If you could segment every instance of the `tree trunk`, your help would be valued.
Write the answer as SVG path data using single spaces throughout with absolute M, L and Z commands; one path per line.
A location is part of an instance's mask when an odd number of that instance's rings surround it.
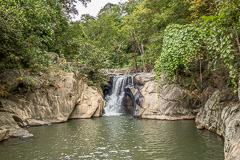
M 135 72 L 139 71 L 138 70 L 137 61 L 137 55 L 138 54 L 134 55 L 135 68 Z
M 144 48 L 142 42 L 141 44 L 141 52 L 142 56 L 141 54 L 142 58 L 142 64 L 145 72 L 145 66 L 144 53 Z
M 236 28 L 236 26 L 234 26 L 235 33 L 236 35 L 236 39 L 239 51 L 240 54 L 240 44 L 239 39 L 238 32 Z
M 200 77 L 201 87 L 201 91 L 203 88 L 203 83 L 202 72 L 202 68 L 201 55 L 199 56 L 200 58 L 199 57 L 200 61 L 200 65 L 199 70 L 200 68 Z

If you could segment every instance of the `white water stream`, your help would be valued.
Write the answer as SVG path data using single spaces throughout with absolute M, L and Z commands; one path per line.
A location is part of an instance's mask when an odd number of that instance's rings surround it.
M 113 77 L 112 88 L 109 94 L 105 97 L 106 105 L 104 110 L 105 116 L 109 116 L 120 115 L 125 113 L 125 111 L 123 107 L 123 100 L 126 95 L 124 91 L 124 88 L 129 85 L 133 86 L 134 84 L 133 80 L 133 76 L 130 76 L 123 75 L 119 76 L 115 76 Z

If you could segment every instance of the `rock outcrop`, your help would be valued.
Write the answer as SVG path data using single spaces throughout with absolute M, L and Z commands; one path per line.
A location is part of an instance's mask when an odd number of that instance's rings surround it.
M 16 115 L 18 121 L 21 126 L 34 125 L 39 125 L 67 121 L 76 104 L 77 100 L 79 99 L 80 95 L 83 90 L 81 87 L 83 82 L 81 80 L 77 80 L 74 73 L 66 73 L 58 74 L 52 73 L 51 78 L 55 80 L 55 86 L 51 86 L 30 91 L 23 94 L 17 94 L 13 95 L 8 98 L 1 100 L 3 106 L 3 110 L 9 113 Z
M 230 95 L 225 93 L 227 93 L 227 91 L 221 91 L 217 89 L 216 90 L 208 100 L 203 108 L 202 107 L 196 118 L 196 122 L 198 130 L 199 129 L 206 129 L 216 133 L 219 135 L 224 137 L 224 147 L 225 159 L 228 160 L 235 160 L 240 159 L 240 103 L 238 102 L 233 102 L 229 101 Z
M 72 119 L 79 118 L 83 118 L 100 117 L 102 114 L 102 112 L 105 105 L 105 101 L 103 99 L 103 95 L 98 93 L 100 92 L 98 90 L 88 86 L 87 84 L 84 84 L 83 90 L 86 92 L 82 92 L 81 99 L 80 97 L 79 102 L 76 106 L 69 118 Z
M 102 111 L 104 107 L 104 101 L 103 96 L 101 91 L 92 87 L 87 85 L 87 84 L 80 75 L 76 73 L 56 72 L 51 72 L 48 78 L 52 80 L 53 85 L 45 85 L 19 93 L 18 92 L 0 100 L 1 105 L 0 108 L 1 113 L 6 113 L 9 117 L 4 119 L 14 119 L 15 127 L 11 125 L 11 128 L 19 128 L 18 125 L 23 127 L 28 126 L 45 125 L 53 123 L 65 122 L 70 118 L 85 118 L 98 117 L 102 115 Z M 7 135 L 3 127 L 5 124 L 1 122 L 0 128 L 2 128 L 0 137 L 5 134 L 2 139 Z M 8 79 L 8 76 L 3 73 L 0 80 L 2 83 Z M 21 137 L 17 132 L 16 137 Z M 11 133 L 14 133 L 10 131 L 10 136 L 14 137 Z M 7 123 L 6 126 L 10 126 Z
M 136 86 L 134 91 L 131 93 L 135 96 L 135 98 L 139 91 L 143 99 L 140 105 L 139 103 L 140 108 L 135 107 L 137 111 L 136 116 L 142 118 L 153 119 L 170 120 L 188 119 L 192 119 L 196 118 L 189 103 L 189 97 L 186 90 L 182 89 L 179 85 L 175 84 L 170 84 L 172 85 L 167 84 L 165 85 L 164 77 L 163 76 L 161 80 L 155 80 L 155 74 L 154 72 L 152 73 L 145 73 L 137 74 L 135 77 L 135 82 Z M 159 88 L 157 84 L 159 84 L 163 86 Z
M 139 74 L 135 76 L 135 81 L 136 87 L 132 89 L 132 94 L 135 95 L 140 92 L 143 99 L 139 105 L 139 109 L 135 108 L 138 117 L 150 119 L 176 120 L 181 119 L 194 119 L 196 111 L 197 106 L 191 106 L 191 99 L 190 95 L 188 91 L 183 89 L 177 84 L 171 84 L 163 85 L 167 83 L 164 81 L 164 77 L 157 81 L 153 72 L 146 74 Z M 209 96 L 204 96 L 207 97 L 205 105 L 201 108 L 197 109 L 198 113 L 195 120 L 197 125 L 197 129 L 206 129 L 216 133 L 224 138 L 224 151 L 226 160 L 235 160 L 240 159 L 240 105 L 239 101 L 235 101 L 231 91 L 225 90 L 221 91 L 217 89 L 214 92 L 214 88 Z M 157 86 L 157 84 L 161 86 L 159 89 Z M 239 95 L 238 95 L 240 100 L 240 93 Z M 138 98 L 139 96 L 133 96 Z M 240 92 L 240 86 L 239 89 Z

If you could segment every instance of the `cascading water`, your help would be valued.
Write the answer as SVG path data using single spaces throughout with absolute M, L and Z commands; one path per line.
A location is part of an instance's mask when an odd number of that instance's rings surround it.
M 107 95 L 105 99 L 106 103 L 106 105 L 104 111 L 105 114 L 103 114 L 107 116 L 116 115 L 120 115 L 126 113 L 126 111 L 124 107 L 123 106 L 123 101 L 126 96 L 126 94 L 124 91 L 125 87 L 128 86 L 133 86 L 134 84 L 134 77 L 132 76 L 126 75 L 122 75 L 120 76 L 115 76 L 113 77 L 112 86 L 110 93 L 110 94 Z

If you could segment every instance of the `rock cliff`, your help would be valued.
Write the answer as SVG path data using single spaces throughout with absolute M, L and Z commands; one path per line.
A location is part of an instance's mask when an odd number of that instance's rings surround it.
M 136 108 L 137 110 L 136 116 L 141 118 L 154 119 L 169 120 L 190 119 L 194 119 L 195 117 L 189 101 L 188 91 L 181 88 L 179 85 L 175 84 L 165 84 L 164 78 L 163 76 L 161 80 L 155 80 L 155 74 L 154 72 L 152 73 L 145 73 L 137 74 L 135 77 L 135 83 L 136 85 L 135 90 L 131 93 L 135 96 L 139 91 L 143 99 L 140 105 L 139 103 L 140 108 Z M 161 85 L 160 89 L 157 84 Z
M 45 85 L 40 85 L 33 89 L 29 89 L 23 92 L 17 92 L 7 97 L 0 100 L 1 107 L 0 108 L 0 118 L 1 122 L 0 127 L 0 138 L 5 139 L 9 136 L 12 137 L 24 137 L 24 135 L 16 136 L 12 134 L 11 129 L 19 129 L 18 125 L 23 127 L 27 126 L 44 125 L 53 123 L 64 122 L 71 118 L 85 118 L 98 117 L 102 115 L 102 111 L 104 107 L 104 101 L 103 96 L 101 91 L 92 87 L 87 85 L 79 74 L 75 73 L 57 72 L 52 72 L 48 75 L 50 80 L 51 78 L 53 84 Z M 19 75 L 9 73 L 10 72 L 16 72 L 14 71 L 9 71 L 0 75 L 2 84 L 8 82 L 9 78 L 14 79 L 18 79 Z M 44 81 L 40 76 L 37 82 L 33 81 L 36 83 L 40 83 L 40 81 Z M 22 86 L 22 81 L 16 84 Z M 14 75 L 13 77 L 9 77 L 9 75 Z M 10 121 L 12 123 L 6 123 Z
M 206 129 L 216 133 L 219 135 L 224 137 L 224 147 L 225 159 L 228 160 L 235 160 L 240 159 L 240 103 L 238 102 L 228 101 L 232 99 L 231 98 L 231 97 L 225 90 L 221 91 L 217 89 L 216 90 L 212 95 L 207 101 L 203 108 L 202 107 L 196 118 L 196 122 L 198 130 L 199 129 Z

